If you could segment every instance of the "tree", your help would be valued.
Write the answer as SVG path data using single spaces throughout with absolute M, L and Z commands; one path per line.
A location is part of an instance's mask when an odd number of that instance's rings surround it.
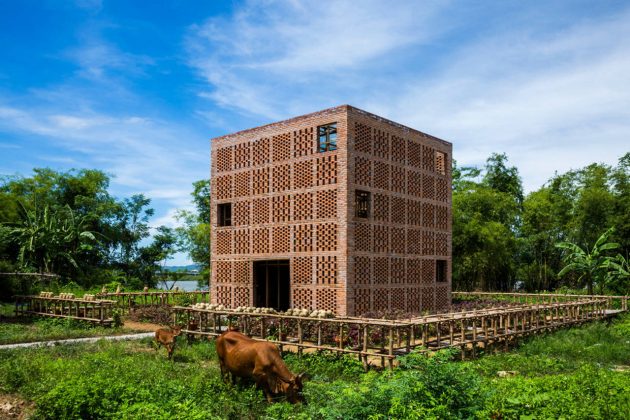
M 19 263 L 24 268 L 33 268 L 40 272 L 62 274 L 67 273 L 68 265 L 78 270 L 77 255 L 82 250 L 89 250 L 96 241 L 96 235 L 92 232 L 85 229 L 85 217 L 77 216 L 68 205 L 54 211 L 47 203 L 41 208 L 30 210 L 20 205 L 21 222 L 14 225 L 9 231 L 10 236 L 19 244 Z
M 196 208 L 196 212 L 180 210 L 177 215 L 177 219 L 184 225 L 176 229 L 182 249 L 186 251 L 192 260 L 197 264 L 201 266 L 202 272 L 207 272 L 209 268 L 210 258 L 210 180 L 201 180 L 193 183 L 194 190 L 191 194 Z
M 485 172 L 475 168 L 459 168 L 454 163 L 453 174 L 453 279 L 454 287 L 468 290 L 478 288 L 486 290 L 508 290 L 513 287 L 516 277 L 516 258 L 518 251 L 517 229 L 519 217 L 519 208 L 518 197 L 512 194 L 513 190 L 520 190 L 512 183 L 521 183 L 515 168 L 505 168 L 505 155 L 493 155 L 487 162 Z M 481 181 L 476 180 L 483 174 Z
M 148 223 L 149 219 L 154 213 L 153 208 L 147 208 L 151 201 L 150 199 L 141 194 L 137 194 L 119 204 L 111 229 L 111 233 L 113 237 L 112 258 L 113 262 L 123 271 L 128 279 L 134 274 L 137 274 L 138 267 L 137 263 L 140 257 L 139 248 L 140 241 L 146 238 L 150 235 L 150 229 Z
M 613 232 L 615 228 L 611 228 L 599 237 L 591 249 L 582 248 L 573 243 L 567 242 L 558 243 L 556 247 L 569 251 L 565 255 L 563 259 L 567 264 L 558 274 L 559 278 L 570 272 L 576 273 L 579 276 L 577 280 L 580 285 L 586 282 L 587 290 L 589 295 L 593 295 L 593 285 L 597 283 L 600 287 L 600 293 L 603 293 L 604 282 L 608 269 L 610 257 L 605 255 L 605 251 L 615 249 L 619 247 L 618 243 L 607 242 L 609 237 Z
M 617 295 L 626 295 L 630 293 L 630 263 L 627 258 L 618 253 L 616 256 L 611 258 L 604 262 L 604 264 L 608 270 L 605 281 L 607 288 Z
M 155 278 L 156 274 L 162 273 L 164 268 L 164 263 L 174 255 L 177 251 L 177 238 L 173 229 L 165 226 L 159 226 L 151 244 L 145 247 L 139 248 L 139 256 L 137 260 L 137 274 L 138 278 L 148 285 L 152 286 L 156 284 Z

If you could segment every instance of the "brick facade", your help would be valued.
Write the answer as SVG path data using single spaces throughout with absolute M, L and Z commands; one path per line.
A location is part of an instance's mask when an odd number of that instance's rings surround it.
M 213 139 L 212 144 L 212 182 L 211 294 L 213 302 L 232 307 L 254 305 L 254 260 L 290 260 L 290 306 L 302 308 L 330 309 L 341 315 L 359 315 L 370 311 L 399 309 L 414 312 L 446 308 L 450 305 L 451 253 L 451 189 L 450 166 L 453 146 L 449 143 L 349 106 L 340 106 L 311 114 Z M 318 153 L 317 127 L 336 122 L 337 132 L 337 150 Z M 355 194 L 357 190 L 370 193 L 370 206 L 367 219 L 356 217 Z M 231 203 L 232 217 L 230 226 L 218 227 L 218 204 Z M 439 277 L 435 267 L 445 273 Z

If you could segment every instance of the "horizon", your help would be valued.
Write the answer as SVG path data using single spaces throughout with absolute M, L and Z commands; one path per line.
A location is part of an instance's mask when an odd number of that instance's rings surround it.
M 335 3 L 334 8 L 320 2 L 289 1 L 220 3 L 167 1 L 152 7 L 120 1 L 79 0 L 60 3 L 27 1 L 2 5 L 0 37 L 7 57 L 0 66 L 0 174 L 30 176 L 34 167 L 46 167 L 61 171 L 85 168 L 98 169 L 112 175 L 110 192 L 120 198 L 143 192 L 156 212 L 150 226 L 175 226 L 176 209 L 191 209 L 192 182 L 210 177 L 210 139 L 346 103 L 453 143 L 454 158 L 460 166 L 482 166 L 491 152 L 507 153 L 510 164 L 518 168 L 526 193 L 539 188 L 553 175 L 595 163 L 614 165 L 630 148 L 630 43 L 630 4 L 623 2 L 556 1 L 543 3 L 485 2 L 472 5 L 462 3 L 405 1 L 392 6 L 373 1 Z M 180 253 L 168 266 L 192 264 L 186 256 Z

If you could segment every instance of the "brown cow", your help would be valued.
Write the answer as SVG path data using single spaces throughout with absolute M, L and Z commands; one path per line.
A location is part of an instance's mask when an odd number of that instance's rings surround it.
M 257 385 L 262 388 L 268 401 L 272 403 L 274 395 L 284 394 L 290 403 L 306 403 L 302 393 L 304 374 L 295 375 L 290 372 L 282 359 L 278 348 L 272 343 L 254 340 L 237 331 L 229 330 L 220 335 L 215 342 L 222 375 L 225 380 L 229 375 L 246 378 L 253 378 Z
M 173 326 L 175 327 L 161 328 L 155 331 L 155 339 L 158 350 L 160 345 L 164 345 L 166 347 L 168 354 L 168 358 L 171 359 L 175 347 L 176 339 L 181 333 L 181 326 Z

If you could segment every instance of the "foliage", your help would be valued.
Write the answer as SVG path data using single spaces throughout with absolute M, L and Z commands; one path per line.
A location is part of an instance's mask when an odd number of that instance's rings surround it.
M 150 206 L 150 199 L 141 194 L 119 200 L 109 194 L 109 176 L 101 171 L 84 169 L 59 172 L 48 169 L 34 169 L 31 177 L 0 177 L 0 267 L 2 271 L 51 272 L 60 275 L 63 281 L 74 281 L 86 288 L 114 281 L 139 287 L 156 284 L 155 274 L 160 268 L 160 263 L 168 259 L 177 248 L 177 239 L 173 231 L 165 227 L 158 227 L 154 240 L 147 245 L 142 245 L 149 236 L 149 220 L 154 213 Z M 9 296 L 18 291 L 20 285 L 13 284 L 3 286 L 3 296 Z
M 68 265 L 75 269 L 79 268 L 77 261 L 83 251 L 88 251 L 92 249 L 91 244 L 96 243 L 96 234 L 86 229 L 88 223 L 85 217 L 79 216 L 67 205 L 61 208 L 53 209 L 48 205 L 28 211 L 20 202 L 19 205 L 21 220 L 9 229 L 9 238 L 13 239 L 19 244 L 18 261 L 22 267 L 30 268 L 39 272 L 50 273 Z
M 578 282 L 583 280 L 586 282 L 588 294 L 593 294 L 593 287 L 594 283 L 600 285 L 600 293 L 603 293 L 604 281 L 607 275 L 607 271 L 610 264 L 610 258 L 604 254 L 606 251 L 618 248 L 620 244 L 607 242 L 609 236 L 613 233 L 614 229 L 612 228 L 601 235 L 590 250 L 581 248 L 577 245 L 569 242 L 562 242 L 556 245 L 556 247 L 567 250 L 568 252 L 563 259 L 567 264 L 558 274 L 559 278 L 567 273 L 572 272 L 579 273 Z
M 469 168 L 454 169 L 453 214 L 453 283 L 455 288 L 466 290 L 478 288 L 486 290 L 508 290 L 512 288 L 516 277 L 516 256 L 518 255 L 516 230 L 519 224 L 519 210 L 522 199 L 522 189 L 516 168 L 507 168 L 505 164 L 507 159 L 505 155 L 494 155 L 488 159 L 485 171 L 480 182 L 475 180 L 483 172 Z
M 177 232 L 181 245 L 188 253 L 191 259 L 202 268 L 202 272 L 207 273 L 209 269 L 210 255 L 210 246 L 209 242 L 210 234 L 210 180 L 207 179 L 193 182 L 193 192 L 191 193 L 196 211 L 179 210 L 177 218 L 184 226 L 177 228 Z
M 578 272 L 558 276 L 563 267 L 563 249 L 555 247 L 556 243 L 572 243 L 583 250 L 590 246 L 612 226 L 616 229 L 610 234 L 610 241 L 619 244 L 619 255 L 627 261 L 630 250 L 630 152 L 619 159 L 616 167 L 600 164 L 592 164 L 584 168 L 555 175 L 541 187 L 524 196 L 518 170 L 508 165 L 507 155 L 491 154 L 483 168 L 453 166 L 453 284 L 456 289 L 510 290 L 520 288 L 530 291 L 553 290 L 563 286 L 576 287 L 589 286 L 588 276 L 581 279 Z M 630 283 L 622 270 L 599 280 L 600 292 L 611 293 L 622 293 L 630 288 Z
M 535 338 L 511 353 L 485 356 L 476 361 L 458 362 L 451 359 L 456 353 L 447 351 L 428 356 L 417 352 L 400 358 L 400 368 L 393 371 L 371 371 L 365 375 L 357 358 L 329 354 L 284 355 L 292 372 L 307 371 L 311 376 L 304 389 L 309 405 L 291 405 L 285 402 L 268 404 L 250 380 L 234 385 L 226 384 L 221 380 L 213 343 L 203 340 L 190 345 L 180 338 L 172 362 L 166 360 L 164 354 L 153 350 L 149 339 L 132 342 L 109 342 L 0 352 L 0 393 L 16 393 L 36 403 L 36 418 L 272 418 L 312 419 L 363 418 L 377 419 L 478 418 L 628 418 L 630 379 L 628 372 L 615 372 L 615 366 L 630 363 L 628 336 L 630 332 L 630 316 L 626 315 L 609 325 L 602 322 Z M 497 378 L 498 370 L 516 370 L 518 375 L 507 378 Z

